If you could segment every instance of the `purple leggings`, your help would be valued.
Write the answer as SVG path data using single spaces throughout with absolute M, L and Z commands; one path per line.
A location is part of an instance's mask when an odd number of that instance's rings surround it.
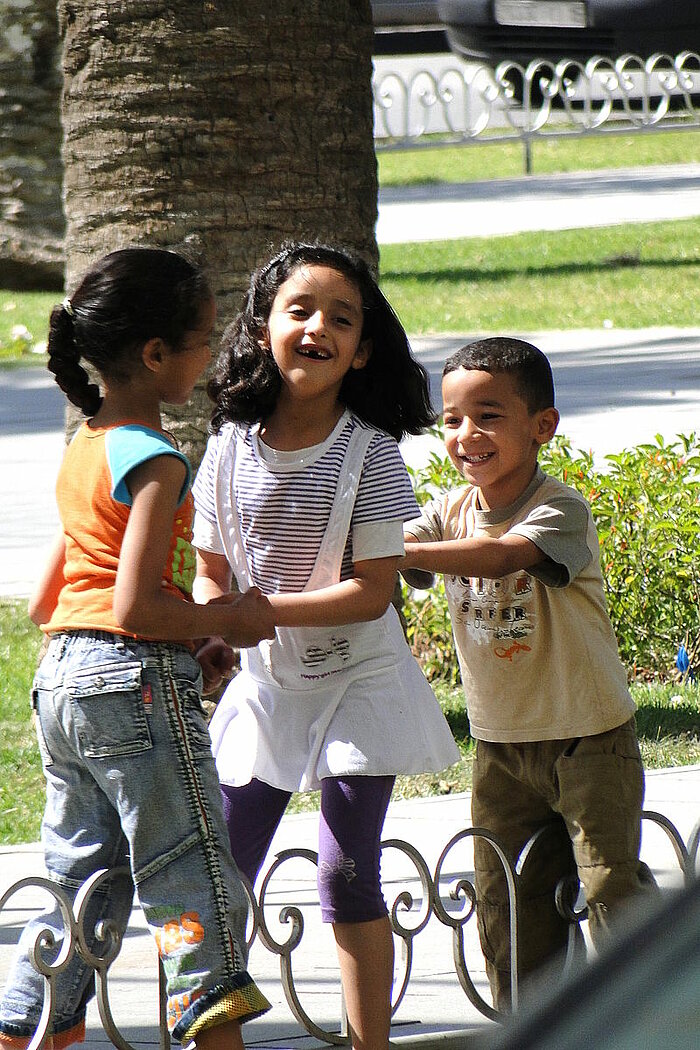
M 350 776 L 343 778 L 326 778 L 322 780 L 319 837 L 318 885 L 323 921 L 356 923 L 375 920 L 388 914 L 380 883 L 380 844 L 383 825 L 394 782 L 394 776 Z M 254 778 L 241 788 L 222 784 L 223 804 L 233 856 L 240 870 L 254 883 L 291 795 Z

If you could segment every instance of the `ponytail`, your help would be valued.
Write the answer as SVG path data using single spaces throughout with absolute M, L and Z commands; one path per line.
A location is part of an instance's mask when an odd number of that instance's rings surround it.
M 87 362 L 106 381 L 123 382 L 131 378 L 140 365 L 142 349 L 149 339 L 160 338 L 175 352 L 181 350 L 186 332 L 197 325 L 203 304 L 213 296 L 208 281 L 201 270 L 182 256 L 166 249 L 126 248 L 112 252 L 96 262 L 85 274 L 69 298 L 51 312 L 48 341 L 49 368 L 67 398 L 87 416 L 95 415 L 102 403 L 100 391 L 80 362 Z
M 97 412 L 102 402 L 99 387 L 90 381 L 90 377 L 84 368 L 79 364 L 80 354 L 75 341 L 75 314 L 72 306 L 67 299 L 63 304 L 55 307 L 50 315 L 48 345 L 48 368 L 54 375 L 57 383 L 70 402 L 82 411 L 85 416 L 92 416 Z

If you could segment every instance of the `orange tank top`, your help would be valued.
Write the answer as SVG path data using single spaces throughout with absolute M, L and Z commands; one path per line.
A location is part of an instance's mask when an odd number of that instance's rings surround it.
M 176 596 L 186 600 L 190 599 L 195 571 L 195 556 L 191 541 L 194 502 L 189 489 L 191 473 L 188 459 L 174 447 L 163 433 L 138 424 L 127 423 L 105 428 L 94 428 L 84 422 L 66 450 L 57 480 L 56 493 L 59 514 L 65 537 L 64 583 L 51 619 L 41 627 L 47 633 L 80 629 L 102 630 L 120 634 L 128 634 L 116 622 L 113 611 L 113 598 L 121 546 L 130 512 L 130 495 L 125 481 L 129 471 L 141 463 L 160 455 L 175 455 L 186 465 L 186 479 L 172 527 L 168 554 L 163 574 L 163 586 Z

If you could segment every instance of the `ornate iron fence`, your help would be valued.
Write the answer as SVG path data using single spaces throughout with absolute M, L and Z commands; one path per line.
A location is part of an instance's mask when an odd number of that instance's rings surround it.
M 543 829 L 531 838 L 513 864 L 496 838 L 484 829 L 469 827 L 458 832 L 445 844 L 432 874 L 422 855 L 408 841 L 390 838 L 382 843 L 383 852 L 397 850 L 416 872 L 389 902 L 392 930 L 402 945 L 402 972 L 395 983 L 394 1014 L 404 998 L 412 975 L 415 941 L 432 919 L 450 929 L 455 977 L 464 994 L 481 1015 L 497 1022 L 502 1016 L 479 994 L 465 950 L 465 931 L 476 912 L 476 893 L 469 871 L 455 878 L 450 869 L 461 870 L 454 862 L 455 851 L 463 844 L 479 838 L 489 841 L 503 866 L 510 901 L 511 987 L 513 1008 L 518 1004 L 518 899 L 520 882 L 527 876 L 532 857 L 546 840 L 547 829 Z M 76 951 L 94 971 L 99 1015 L 107 1036 L 118 1050 L 133 1050 L 114 1023 L 109 991 L 109 972 L 121 949 L 123 935 L 114 921 L 102 921 L 94 931 L 99 951 L 85 926 L 91 898 L 108 879 L 129 877 L 128 869 L 99 870 L 84 883 L 73 902 L 58 884 L 44 877 L 28 877 L 15 882 L 0 896 L 0 913 L 13 896 L 28 887 L 44 889 L 55 899 L 62 916 L 64 933 L 58 944 L 49 930 L 40 930 L 31 949 L 31 963 L 44 978 L 45 992 L 42 1016 L 28 1050 L 41 1050 L 47 1040 L 55 1007 L 56 980 Z M 345 1045 L 349 1042 L 342 1017 L 337 1031 L 319 1026 L 306 1011 L 296 983 L 294 954 L 303 940 L 305 922 L 301 905 L 283 905 L 279 911 L 279 921 L 290 928 L 284 940 L 275 937 L 266 918 L 270 886 L 291 861 L 301 859 L 316 866 L 317 854 L 309 849 L 293 848 L 279 852 L 264 876 L 257 896 L 247 884 L 250 907 L 248 947 L 257 940 L 279 960 L 281 984 L 291 1012 L 307 1033 L 328 1045 Z M 660 828 L 671 845 L 681 881 L 688 886 L 700 874 L 700 820 L 686 845 L 673 823 L 657 811 L 645 811 L 644 819 Z M 570 921 L 569 947 L 563 971 L 567 975 L 583 946 L 580 924 L 586 910 L 576 910 L 577 885 L 563 878 L 556 891 L 558 912 Z M 162 971 L 159 976 L 161 1009 L 160 1046 L 164 1050 L 171 1046 L 163 1014 L 164 995 Z M 426 1047 L 433 1040 L 445 1045 L 444 1037 L 427 1036 L 420 1039 Z M 447 902 L 458 902 L 456 911 Z
M 598 56 L 584 63 L 566 57 L 557 63 L 535 58 L 525 67 L 511 61 L 501 63 L 495 69 L 454 59 L 435 63 L 432 69 L 416 69 L 415 64 L 397 60 L 394 68 L 374 73 L 375 146 L 378 151 L 517 141 L 523 144 L 527 171 L 531 170 L 531 144 L 536 139 L 597 134 L 614 134 L 660 130 L 690 130 L 700 128 L 700 57 L 696 52 L 686 51 L 674 57 L 658 53 L 645 60 L 629 53 L 616 59 Z

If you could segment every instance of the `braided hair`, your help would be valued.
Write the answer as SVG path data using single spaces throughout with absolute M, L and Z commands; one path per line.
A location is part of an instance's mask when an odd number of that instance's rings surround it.
M 94 367 L 103 379 L 117 382 L 127 380 L 138 366 L 143 345 L 152 338 L 161 338 L 175 353 L 180 349 L 185 333 L 196 325 L 202 305 L 213 296 L 207 279 L 199 269 L 179 254 L 165 249 L 125 248 L 106 255 L 88 270 L 71 297 L 53 309 L 50 317 L 48 343 L 48 367 L 67 398 L 87 416 L 95 415 L 103 401 L 100 391 L 80 362 L 84 360 Z

